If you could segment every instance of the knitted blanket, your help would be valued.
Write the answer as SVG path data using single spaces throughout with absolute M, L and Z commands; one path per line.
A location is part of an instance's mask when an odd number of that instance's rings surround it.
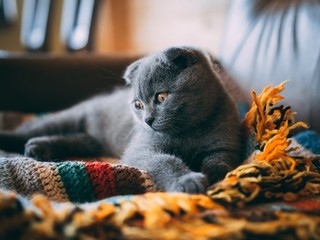
M 118 164 L 111 164 L 106 162 L 90 161 L 75 161 L 53 162 L 40 162 L 33 159 L 20 156 L 12 157 L 0 157 L 0 187 L 9 190 L 13 190 L 26 197 L 30 197 L 36 193 L 40 193 L 48 197 L 48 199 L 60 202 L 72 201 L 76 203 L 91 202 L 113 196 L 131 194 L 139 194 L 156 190 L 156 187 L 148 174 L 135 168 Z
M 0 239 L 127 239 L 226 239 L 262 238 L 283 239 L 320 239 L 320 135 L 311 131 L 305 131 L 292 138 L 288 137 L 291 130 L 298 127 L 306 127 L 305 123 L 294 123 L 292 109 L 276 105 L 282 97 L 279 93 L 284 89 L 284 83 L 274 88 L 267 87 L 258 97 L 253 91 L 253 104 L 244 121 L 248 136 L 248 161 L 231 172 L 220 182 L 210 187 L 206 195 L 193 195 L 178 193 L 142 193 L 156 191 L 156 187 L 147 173 L 124 165 L 93 161 L 38 162 L 21 156 L 3 155 L 0 160 Z
M 78 161 L 48 162 L 40 162 L 33 159 L 11 154 L 7 155 L 3 153 L 0 159 L 0 188 L 14 191 L 25 197 L 29 198 L 38 193 L 45 195 L 50 200 L 61 202 L 65 202 L 70 201 L 76 203 L 92 202 L 117 195 L 140 194 L 147 192 L 155 192 L 157 189 L 149 174 L 145 172 L 135 168 L 119 164 L 114 164 L 106 162 L 88 160 Z M 312 131 L 305 131 L 290 139 L 292 141 L 291 145 L 297 147 L 296 152 L 299 156 L 315 157 L 320 154 L 320 136 L 316 133 Z

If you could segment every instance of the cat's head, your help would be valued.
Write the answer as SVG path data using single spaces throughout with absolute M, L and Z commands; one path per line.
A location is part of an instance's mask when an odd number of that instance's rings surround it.
M 128 67 L 124 75 L 125 81 L 133 86 L 133 92 L 132 107 L 134 114 L 140 123 L 147 129 L 165 133 L 178 133 L 187 130 L 205 122 L 213 113 L 223 91 L 218 77 L 213 70 L 210 60 L 210 56 L 204 51 L 189 47 L 173 47 L 157 53 L 150 55 L 135 62 Z

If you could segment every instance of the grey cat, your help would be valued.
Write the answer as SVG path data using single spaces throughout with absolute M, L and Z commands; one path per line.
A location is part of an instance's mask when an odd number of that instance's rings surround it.
M 42 161 L 51 160 L 73 156 L 98 156 L 103 155 L 117 157 L 121 157 L 121 162 L 149 172 L 161 191 L 179 191 L 193 193 L 201 193 L 205 191 L 207 186 L 224 177 L 226 173 L 239 164 L 241 157 L 240 123 L 237 111 L 234 103 L 224 88 L 217 74 L 213 69 L 211 56 L 206 52 L 192 47 L 174 47 L 147 56 L 135 62 L 128 67 L 124 75 L 128 86 L 117 90 L 111 94 L 98 96 L 66 110 L 45 116 L 25 124 L 18 128 L 13 132 L 0 132 L 0 148 L 9 151 L 19 152 Z

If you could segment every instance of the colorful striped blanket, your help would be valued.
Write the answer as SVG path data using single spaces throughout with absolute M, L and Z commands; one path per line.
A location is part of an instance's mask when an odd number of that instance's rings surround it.
M 37 193 L 45 195 L 48 199 L 60 202 L 65 202 L 70 201 L 76 203 L 92 202 L 114 196 L 132 194 L 141 194 L 147 192 L 155 192 L 157 188 L 148 173 L 135 168 L 119 164 L 114 164 L 106 162 L 88 160 L 78 161 L 48 162 L 41 162 L 21 156 L 9 155 L 2 154 L 0 158 L 0 187 L 8 190 L 12 190 L 26 197 L 30 197 Z M 305 131 L 291 139 L 292 145 L 297 147 L 297 151 L 300 156 L 315 156 L 320 155 L 320 136 L 316 133 L 312 131 Z
M 21 156 L 5 157 L 0 158 L 0 187 L 6 189 L 15 191 L 24 196 L 30 197 L 36 193 L 44 194 L 48 199 L 60 202 L 64 202 L 69 201 L 77 203 L 92 202 L 109 197 L 128 194 L 140 194 L 156 190 L 154 183 L 147 173 L 131 167 L 119 164 L 113 164 L 105 162 L 91 161 L 75 161 L 53 162 L 41 162 Z

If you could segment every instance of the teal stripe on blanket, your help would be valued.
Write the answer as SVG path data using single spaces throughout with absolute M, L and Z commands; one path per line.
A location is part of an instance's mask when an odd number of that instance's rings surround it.
M 92 185 L 91 181 L 86 171 L 86 168 L 83 162 L 64 162 L 62 163 L 56 163 L 59 174 L 61 176 L 62 180 L 70 201 L 79 203 L 84 202 L 91 202 L 96 200 L 94 189 Z

